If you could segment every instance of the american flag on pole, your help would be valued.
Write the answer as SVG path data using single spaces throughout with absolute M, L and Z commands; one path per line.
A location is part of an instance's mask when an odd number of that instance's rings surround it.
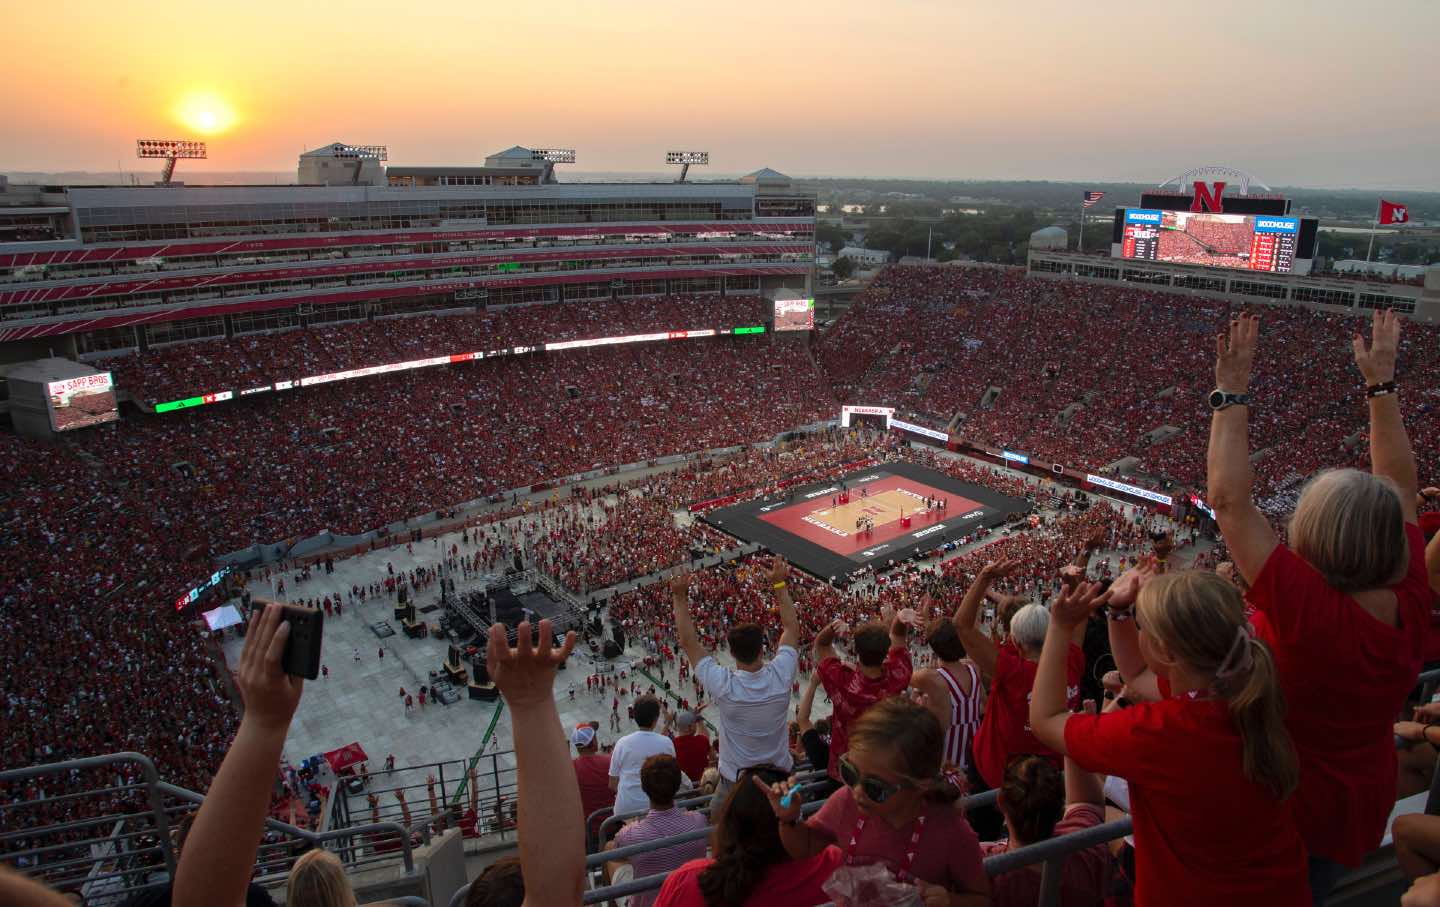
M 1100 201 L 1106 193 L 1102 191 L 1085 191 L 1083 195 L 1083 208 L 1090 208 Z

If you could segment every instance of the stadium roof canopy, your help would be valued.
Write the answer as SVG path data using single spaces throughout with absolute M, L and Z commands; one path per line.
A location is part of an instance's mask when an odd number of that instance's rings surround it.
M 46 358 L 19 363 L 3 371 L 5 379 L 12 381 L 30 381 L 40 383 L 46 383 L 97 374 L 99 370 L 84 364 L 61 358 Z
M 741 177 L 741 182 L 766 183 L 783 183 L 788 184 L 793 181 L 789 176 L 767 167 L 752 172 Z

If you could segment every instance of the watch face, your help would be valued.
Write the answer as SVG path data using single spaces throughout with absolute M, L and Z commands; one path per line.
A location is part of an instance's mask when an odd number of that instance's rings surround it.
M 1225 393 L 1217 389 L 1210 393 L 1209 400 L 1210 407 L 1218 409 L 1225 403 Z

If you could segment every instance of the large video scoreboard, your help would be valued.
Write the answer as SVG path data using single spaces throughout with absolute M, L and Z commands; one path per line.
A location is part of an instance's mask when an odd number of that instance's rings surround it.
M 1275 273 L 1289 273 L 1293 270 L 1299 246 L 1301 219 L 1296 217 L 1268 215 L 1199 213 L 1188 211 L 1134 208 L 1124 209 L 1119 251 L 1123 258 L 1254 270 Z

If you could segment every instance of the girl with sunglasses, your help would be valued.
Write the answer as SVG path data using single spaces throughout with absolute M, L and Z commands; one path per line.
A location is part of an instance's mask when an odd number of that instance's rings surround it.
M 1135 606 L 1139 648 L 1168 698 L 1098 715 L 1072 714 L 1066 704 L 1065 655 L 1072 631 L 1111 596 L 1089 583 L 1065 590 L 1055 599 L 1032 695 L 1030 718 L 1035 736 L 1089 771 L 1119 776 L 1129 783 L 1135 842 L 1136 907 L 1214 907 L 1308 907 L 1310 898 L 1305 850 L 1286 801 L 1299 783 L 1299 761 L 1283 722 L 1285 704 L 1270 648 L 1251 635 L 1240 591 L 1213 573 L 1192 570 L 1149 578 L 1141 588 Z
M 810 907 L 831 902 L 822 886 L 842 860 L 837 847 L 823 848 L 803 859 L 790 859 L 782 843 L 779 820 L 766 799 L 771 784 L 785 790 L 786 772 L 771 767 L 743 769 L 722 805 L 711 840 L 712 858 L 692 860 L 672 872 L 659 892 L 653 907 Z
M 985 874 L 978 839 L 956 802 L 961 794 L 958 777 L 941 775 L 945 731 L 927 707 L 899 696 L 881 701 L 865 712 L 852 727 L 848 752 L 838 760 L 838 771 L 845 786 L 830 796 L 817 814 L 802 823 L 799 796 L 784 804 L 787 784 L 775 784 L 766 789 L 771 805 L 780 821 L 780 836 L 791 859 L 802 860 L 839 845 L 844 859 L 836 875 L 850 868 L 882 863 L 898 881 L 916 887 L 925 907 L 978 907 L 989 904 L 989 883 Z

